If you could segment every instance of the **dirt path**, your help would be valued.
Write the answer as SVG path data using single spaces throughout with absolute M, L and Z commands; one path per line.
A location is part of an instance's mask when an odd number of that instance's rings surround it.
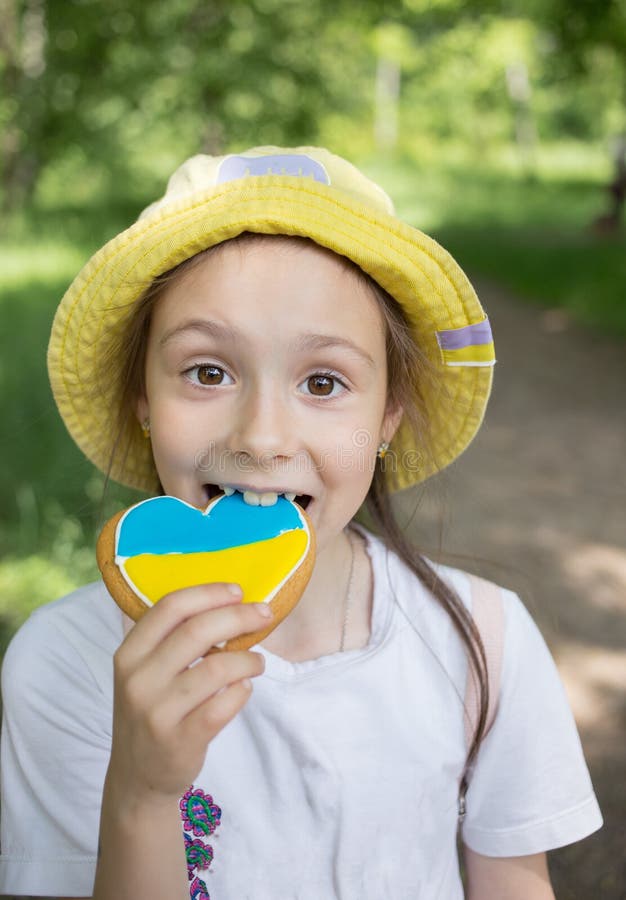
M 626 896 L 624 853 L 626 846 L 626 613 L 626 345 L 576 328 L 560 311 L 546 311 L 519 303 L 492 285 L 479 282 L 475 285 L 493 324 L 497 355 L 494 388 L 483 430 L 451 471 L 448 479 L 445 547 L 474 558 L 460 563 L 519 592 L 536 619 L 558 663 L 575 714 L 605 820 L 604 829 L 583 842 L 550 855 L 557 900 L 624 900 Z M 428 543 L 434 539 L 435 504 L 429 499 L 416 514 L 430 523 L 422 530 Z

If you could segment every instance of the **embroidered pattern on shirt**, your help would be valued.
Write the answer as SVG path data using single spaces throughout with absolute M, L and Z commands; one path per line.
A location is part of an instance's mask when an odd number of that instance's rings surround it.
M 208 870 L 214 855 L 213 849 L 206 839 L 215 832 L 221 821 L 221 808 L 214 802 L 212 797 L 192 785 L 180 800 L 180 811 L 182 822 L 191 900 L 210 900 L 207 885 L 199 876 L 198 872 Z

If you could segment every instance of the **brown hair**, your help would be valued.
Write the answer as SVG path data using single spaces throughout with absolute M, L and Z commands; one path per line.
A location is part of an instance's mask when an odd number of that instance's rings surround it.
M 440 576 L 400 527 L 391 502 L 389 462 L 377 459 L 372 481 L 364 505 L 373 530 L 378 533 L 385 545 L 395 552 L 448 615 L 466 649 L 471 676 L 476 678 L 479 689 L 479 715 L 469 748 L 460 783 L 460 799 L 465 795 L 469 770 L 475 758 L 485 731 L 489 694 L 485 650 L 472 616 L 456 593 Z M 387 403 L 389 408 L 400 406 L 403 410 L 403 427 L 408 427 L 423 459 L 429 458 L 429 426 L 425 404 L 418 402 L 427 379 L 437 379 L 437 372 L 413 339 L 410 326 L 399 303 L 349 259 L 340 257 L 345 264 L 376 298 L 385 323 L 387 367 Z M 226 244 L 219 244 L 192 257 L 155 279 L 139 300 L 124 335 L 110 350 L 110 361 L 122 359 L 118 385 L 119 406 L 118 437 L 112 455 L 122 451 L 121 438 L 135 422 L 135 405 L 145 386 L 145 356 L 152 311 L 156 302 L 171 284 L 209 255 L 219 251 Z M 268 235 L 245 232 L 225 243 L 245 247 L 252 242 L 283 240 L 311 244 L 311 239 L 297 236 Z M 117 368 L 110 364 L 107 371 L 114 372 Z

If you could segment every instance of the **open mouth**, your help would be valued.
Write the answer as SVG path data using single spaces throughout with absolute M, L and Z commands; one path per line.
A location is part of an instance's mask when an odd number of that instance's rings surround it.
M 245 502 L 253 506 L 261 505 L 264 506 L 273 506 L 277 501 L 278 497 L 287 496 L 283 493 L 269 492 L 265 494 L 257 494 L 247 491 L 243 493 L 237 490 L 230 489 L 230 492 L 242 495 Z M 217 497 L 225 494 L 223 487 L 215 484 L 205 484 L 204 487 L 209 501 Z M 301 494 L 292 497 L 290 493 L 289 498 L 299 505 L 302 509 L 306 510 L 312 499 L 311 495 Z

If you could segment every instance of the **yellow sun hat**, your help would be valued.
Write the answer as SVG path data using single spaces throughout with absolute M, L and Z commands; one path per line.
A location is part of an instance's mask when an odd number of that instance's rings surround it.
M 481 424 L 491 388 L 494 350 L 489 322 L 468 279 L 449 253 L 428 236 L 398 219 L 388 195 L 350 163 L 320 147 L 279 148 L 267 146 L 219 157 L 196 155 L 185 162 L 170 178 L 164 197 L 143 211 L 137 222 L 102 247 L 83 268 L 64 295 L 54 318 L 48 352 L 48 368 L 54 398 L 69 432 L 88 459 L 121 484 L 153 492 L 159 484 L 150 446 L 135 422 L 119 443 L 128 450 L 115 456 L 117 414 L 120 402 L 116 380 L 103 370 L 111 336 L 123 334 L 137 302 L 153 279 L 207 248 L 247 232 L 304 236 L 354 262 L 402 305 L 416 341 L 440 375 L 437 387 L 423 385 L 424 399 L 431 427 L 431 456 L 422 459 L 409 428 L 402 422 L 388 452 L 394 464 L 390 487 L 401 491 L 449 465 L 468 446 Z

